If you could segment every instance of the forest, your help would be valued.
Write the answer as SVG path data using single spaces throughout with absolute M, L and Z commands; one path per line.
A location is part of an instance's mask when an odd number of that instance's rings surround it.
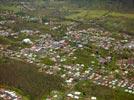
M 63 1 L 65 2 L 77 4 L 79 7 L 83 7 L 83 6 L 91 8 L 93 7 L 102 8 L 106 8 L 120 10 L 128 10 L 126 11 L 131 10 L 133 10 L 134 8 L 134 0 L 0 0 L 0 2 L 4 3 L 11 2 L 11 3 L 16 2 L 31 2 L 44 1 L 48 2 L 55 1 Z

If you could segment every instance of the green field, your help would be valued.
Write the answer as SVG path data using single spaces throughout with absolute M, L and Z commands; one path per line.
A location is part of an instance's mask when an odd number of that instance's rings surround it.
M 15 5 L 9 4 L 0 4 L 0 10 L 8 10 L 16 12 L 20 11 L 20 7 L 16 4 Z M 16 10 L 16 8 L 17 8 L 17 9 Z
M 97 98 L 97 100 L 132 100 L 134 99 L 134 95 L 126 93 L 120 90 L 116 89 L 115 90 L 113 89 L 107 88 L 109 87 L 100 86 L 96 85 L 91 82 L 87 80 L 86 81 L 82 81 L 77 84 L 76 83 L 75 90 L 80 91 L 83 93 L 83 97 L 85 98 L 89 98 L 91 96 L 96 96 Z
M 61 91 L 65 89 L 62 86 L 63 80 L 57 76 L 47 75 L 48 74 L 39 73 L 36 67 L 37 66 L 31 65 L 20 61 L 16 61 L 9 59 L 11 60 L 5 60 L 5 62 L 2 58 L 3 61 L 0 64 L 0 84 L 6 85 L 11 87 L 19 89 L 24 92 L 24 95 L 28 95 L 29 99 L 32 100 L 36 100 L 40 99 L 43 95 L 47 95 L 53 90 L 57 90 Z
M 76 12 L 78 13 L 73 13 L 65 17 L 68 19 L 82 20 L 86 20 L 87 22 L 91 20 L 94 20 L 94 22 L 107 30 L 111 31 L 112 32 L 127 31 L 125 32 L 132 33 L 133 35 L 134 31 L 134 15 L 133 13 L 129 13 L 113 12 L 115 11 L 111 12 L 110 12 L 106 10 L 92 10 L 88 9 L 90 10 L 75 10 L 77 11 L 73 10 L 75 11 L 72 10 L 72 12 Z M 106 16 L 103 16 L 104 15 Z

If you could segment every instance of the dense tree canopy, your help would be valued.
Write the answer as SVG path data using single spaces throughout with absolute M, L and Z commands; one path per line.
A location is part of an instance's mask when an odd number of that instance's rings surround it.
M 39 1 L 37 2 L 44 1 L 50 2 L 55 1 L 62 1 L 69 2 L 69 3 L 78 5 L 78 7 L 84 7 L 82 6 L 87 7 L 91 7 L 92 9 L 92 7 L 107 8 L 114 8 L 115 9 L 116 7 L 116 10 L 120 10 L 121 9 L 125 10 L 126 9 L 127 10 L 134 9 L 134 0 L 0 0 L 0 2 L 5 2 L 3 3 L 12 2 L 27 2 L 25 1 L 30 2 L 35 2 Z
M 97 5 L 99 7 L 107 7 L 111 6 L 111 7 L 115 8 L 115 7 L 119 9 L 119 8 L 122 9 L 133 9 L 134 7 L 134 0 L 68 0 L 72 3 L 74 3 L 79 5 L 80 6 L 86 6 L 84 5 L 88 6 L 92 6 L 91 7 L 95 5 Z

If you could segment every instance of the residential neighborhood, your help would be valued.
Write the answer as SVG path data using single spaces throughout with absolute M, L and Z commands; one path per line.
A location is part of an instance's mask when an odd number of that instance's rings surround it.
M 7 77 L 3 78 L 0 73 L 0 100 L 25 100 L 22 96 L 15 91 L 9 88 L 1 87 L 3 81 L 5 86 L 11 84 L 11 86 L 17 88 L 24 91 L 22 94 L 26 95 L 26 93 L 32 93 L 36 91 L 40 93 L 35 95 L 44 96 L 39 99 L 35 98 L 33 100 L 106 100 L 106 98 L 101 95 L 92 93 L 92 91 L 103 88 L 109 89 L 103 92 L 112 91 L 116 92 L 120 91 L 121 94 L 130 95 L 131 99 L 130 100 L 134 99 L 134 40 L 134 36 L 121 31 L 117 32 L 112 32 L 109 30 L 99 26 L 94 26 L 95 22 L 91 23 L 84 21 L 80 22 L 76 21 L 70 22 L 63 22 L 58 19 L 54 18 L 53 19 L 49 18 L 42 22 L 44 19 L 40 20 L 40 17 L 34 15 L 34 9 L 32 8 L 27 8 L 30 4 L 25 2 L 20 4 L 22 4 L 24 9 L 33 9 L 33 10 L 28 10 L 32 12 L 25 15 L 25 12 L 17 13 L 10 11 L 4 10 L 0 12 L 0 62 L 1 66 L 6 66 L 3 64 L 11 64 L 8 60 L 18 61 L 25 64 L 31 64 L 28 66 L 36 66 L 37 71 L 36 71 L 39 75 L 45 74 L 58 77 L 63 81 L 61 85 L 65 88 L 60 91 L 56 90 L 50 91 L 51 89 L 43 95 L 42 91 L 36 90 L 35 91 L 31 91 L 23 89 L 21 82 L 23 81 L 16 80 L 10 83 L 4 81 Z M 24 84 L 30 88 L 35 88 L 35 89 L 41 85 L 43 81 L 37 81 L 38 84 L 37 87 L 35 86 L 36 80 L 32 79 L 34 86 L 30 85 L 33 83 L 26 83 Z M 24 68 L 24 74 L 31 72 L 29 68 L 26 72 Z M 19 69 L 10 70 L 15 74 Z M 24 81 L 26 79 L 18 76 L 18 77 Z M 28 79 L 29 79 L 33 76 L 27 75 Z M 112 98 L 109 100 L 117 100 Z M 124 99 L 125 100 L 129 100 L 128 98 Z M 99 99 L 102 96 L 103 99 Z M 33 99 L 25 99 L 27 100 L 31 100 Z M 119 100 L 124 100 L 122 99 L 116 99 Z M 55 0 L 51 2 L 56 2 Z M 44 8 L 50 10 L 52 9 Z M 90 90 L 85 90 L 89 88 Z M 103 21 L 103 19 L 99 21 Z M 22 75 L 20 72 L 20 76 Z
M 4 99 L 5 100 L 22 100 L 21 97 L 16 95 L 16 93 L 8 90 L 0 89 L 0 97 Z

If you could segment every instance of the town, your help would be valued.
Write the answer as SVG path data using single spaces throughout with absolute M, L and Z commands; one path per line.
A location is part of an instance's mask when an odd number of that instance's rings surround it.
M 79 83 L 85 81 L 89 81 L 96 86 L 100 86 L 108 88 L 114 90 L 119 90 L 127 94 L 131 95 L 134 100 L 134 51 L 133 53 L 134 47 L 134 37 L 129 34 L 125 32 L 118 32 L 118 34 L 112 32 L 103 28 L 97 27 L 91 27 L 90 24 L 95 24 L 86 22 L 82 23 L 76 22 L 71 22 L 63 25 L 60 21 L 51 20 L 44 22 L 40 21 L 40 18 L 33 16 L 17 14 L 9 10 L 1 11 L 0 13 L 0 58 L 6 58 L 23 62 L 35 65 L 37 68 L 39 73 L 45 73 L 51 75 L 57 75 L 64 80 L 64 87 L 68 88 L 65 92 L 53 91 L 47 96 L 42 100 L 63 100 L 63 95 L 65 100 L 103 100 L 94 95 L 89 95 L 88 99 L 84 99 L 84 92 L 76 89 L 75 88 Z M 21 96 L 15 94 L 15 92 L 5 88 L 0 88 L 0 99 L 5 100 L 23 100 Z M 20 28 L 16 29 L 13 27 L 16 27 L 23 23 L 24 21 L 26 25 L 20 25 Z M 38 25 L 48 28 L 45 31 Z M 37 25 L 31 28 L 30 23 Z M 109 100 L 114 100 L 113 98 Z M 121 100 L 120 98 L 116 100 Z

